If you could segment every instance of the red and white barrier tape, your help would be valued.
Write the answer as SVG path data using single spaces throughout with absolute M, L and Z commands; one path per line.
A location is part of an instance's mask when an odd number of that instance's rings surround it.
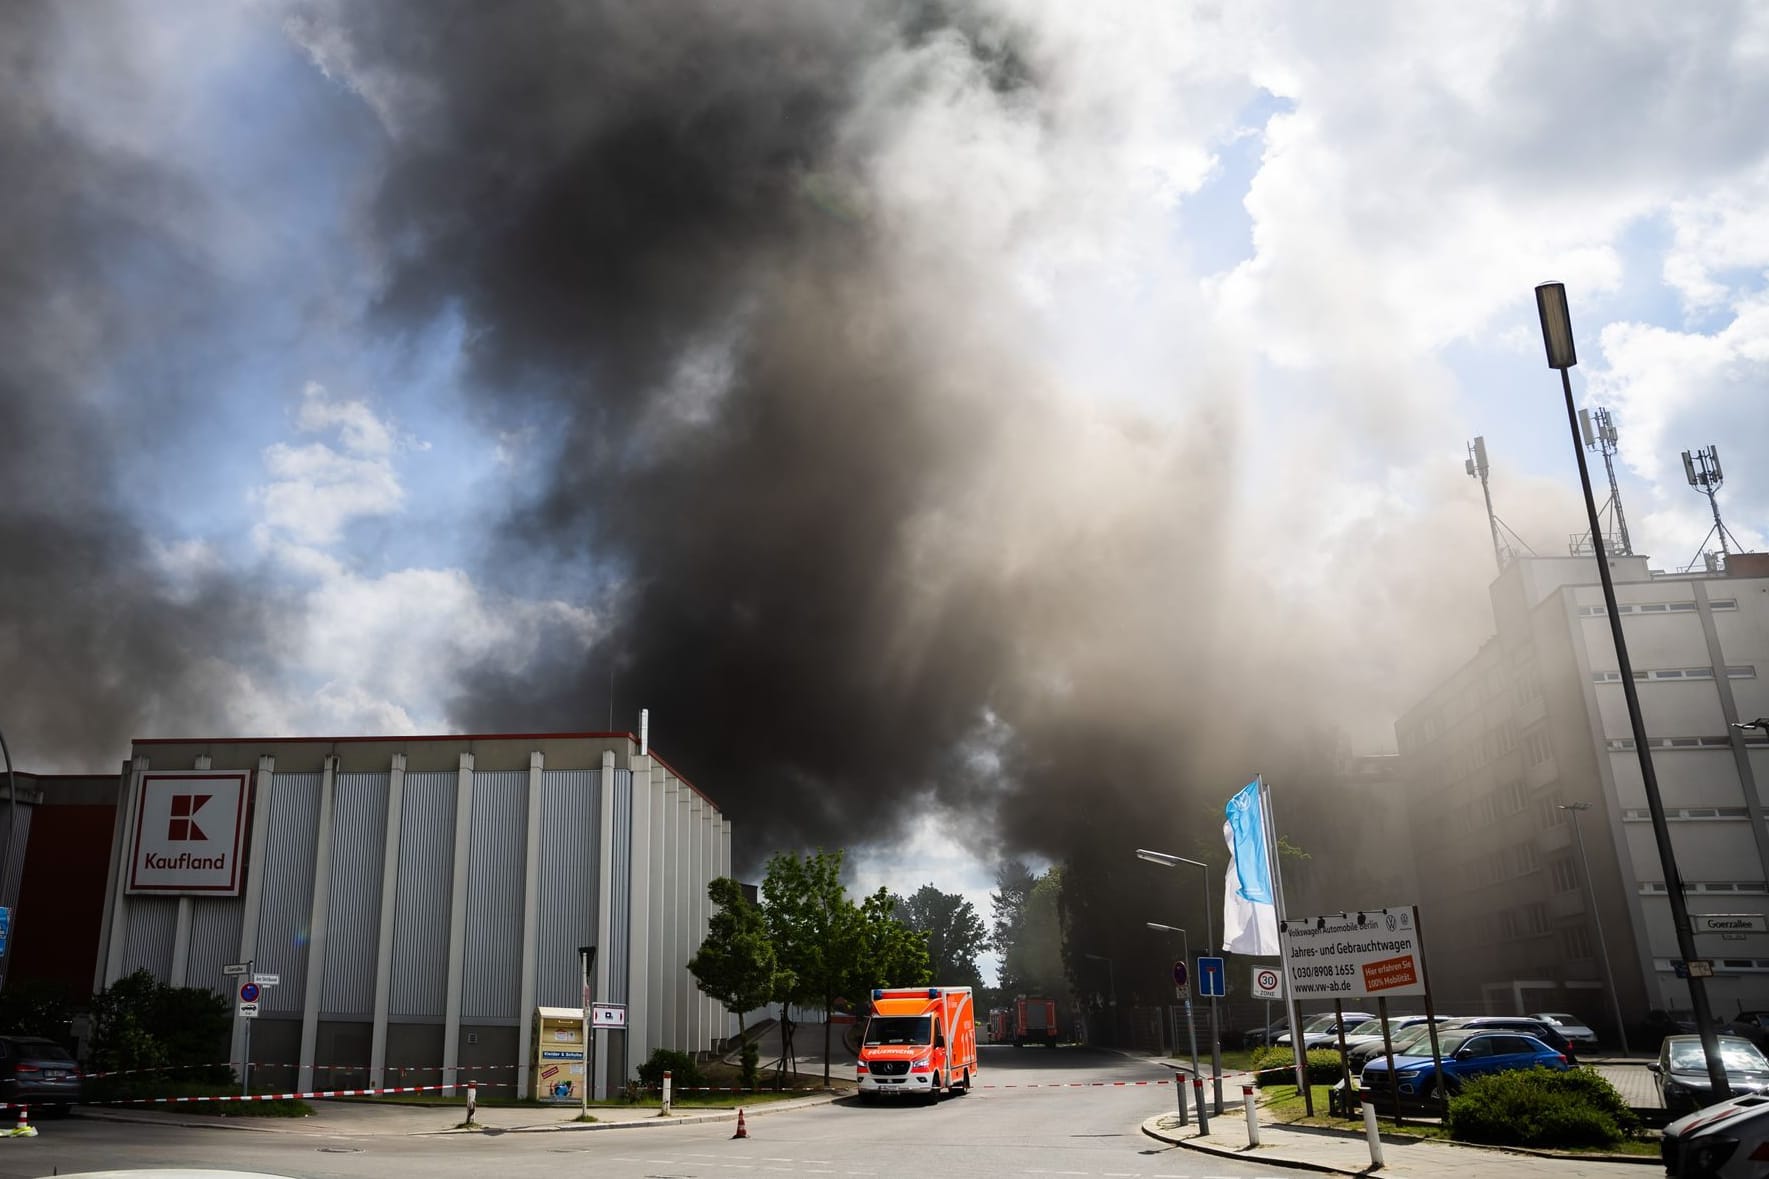
M 220 1103 L 235 1102 L 259 1102 L 283 1100 L 315 1099 L 423 1092 L 451 1087 L 444 1084 L 431 1085 L 304 1091 L 270 1094 L 163 1097 L 120 1099 L 86 1102 L 91 1105 Z
M 154 1074 L 193 1069 L 219 1069 L 232 1068 L 235 1062 L 226 1061 L 209 1064 L 165 1066 L 149 1068 L 86 1073 L 88 1079 L 106 1078 L 120 1076 Z M 443 1066 L 385 1066 L 384 1073 L 398 1074 L 445 1071 Z M 460 1073 L 516 1069 L 516 1064 L 456 1065 L 455 1072 Z M 316 1064 L 311 1066 L 314 1070 L 327 1072 L 346 1071 L 369 1072 L 369 1065 Z M 300 1064 L 252 1061 L 252 1069 L 281 1068 L 300 1069 Z

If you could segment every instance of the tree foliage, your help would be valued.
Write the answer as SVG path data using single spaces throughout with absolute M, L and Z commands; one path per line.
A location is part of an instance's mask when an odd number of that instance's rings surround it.
M 783 973 L 761 909 L 746 897 L 740 884 L 730 877 L 719 877 L 708 884 L 708 896 L 716 908 L 709 921 L 708 934 L 688 965 L 700 990 L 739 1016 L 740 1037 L 744 1033 L 743 1014 L 766 1004 L 792 985 Z
M 883 887 L 860 903 L 857 931 L 858 945 L 847 993 L 857 1010 L 863 1010 L 873 988 L 915 986 L 936 982 L 942 985 L 960 985 L 936 976 L 932 970 L 926 935 L 903 922 L 897 915 L 897 900 Z
M 908 898 L 893 897 L 895 917 L 907 927 L 924 935 L 932 980 L 940 985 L 969 986 L 980 989 L 983 984 L 976 957 L 990 944 L 987 932 L 973 905 L 960 894 L 942 892 L 931 883 L 924 885 Z
M 139 970 L 98 993 L 92 1000 L 93 1032 L 90 1066 L 96 1072 L 202 1065 L 227 1057 L 230 1021 L 227 999 L 204 988 L 164 986 L 146 970 Z
M 1064 965 L 1064 922 L 1062 916 L 1063 871 L 1055 867 L 1041 876 L 1033 876 L 1023 863 L 1009 860 L 997 874 L 998 891 L 993 896 L 996 921 L 995 945 L 1001 956 L 1000 987 L 1008 994 L 1063 996 L 1070 990 Z

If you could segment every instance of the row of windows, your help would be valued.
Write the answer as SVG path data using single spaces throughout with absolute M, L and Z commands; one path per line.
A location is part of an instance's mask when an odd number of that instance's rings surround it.
M 1527 734 L 1523 742 L 1525 763 L 1529 766 L 1544 764 L 1552 759 L 1552 744 L 1545 728 L 1539 727 Z
M 1539 870 L 1540 864 L 1540 853 L 1533 842 L 1528 841 L 1490 853 L 1465 865 L 1466 885 L 1471 888 L 1481 887 Z
M 1760 973 L 1769 972 L 1769 959 L 1759 958 L 1730 958 L 1713 960 L 1716 972 L 1735 973 Z M 1670 973 L 1674 971 L 1673 960 L 1668 958 L 1655 958 L 1654 967 L 1657 972 Z
M 1714 679 L 1714 671 L 1710 666 L 1674 669 L 1634 670 L 1632 674 L 1636 681 L 1696 680 L 1705 681 Z M 1755 666 L 1729 666 L 1725 669 L 1727 679 L 1756 679 L 1757 675 Z M 1591 678 L 1594 683 L 1619 683 L 1622 678 L 1620 671 L 1594 671 Z
M 1762 880 L 1747 881 L 1684 881 L 1684 894 L 1737 894 L 1760 895 L 1769 894 L 1769 884 Z M 1640 883 L 1638 891 L 1643 895 L 1666 895 L 1668 891 L 1663 881 L 1646 881 Z
M 1673 601 L 1656 603 L 1634 603 L 1618 604 L 1617 610 L 1620 615 L 1639 614 L 1693 613 L 1698 609 L 1694 601 Z M 1737 599 L 1710 599 L 1709 606 L 1711 611 L 1733 611 L 1738 609 Z M 1578 614 L 1582 617 L 1607 617 L 1607 610 L 1605 605 L 1587 605 L 1578 607 Z
M 1550 865 L 1550 878 L 1555 892 L 1562 893 L 1574 891 L 1580 886 L 1576 867 L 1571 856 L 1562 856 L 1553 860 Z
M 1579 959 L 1593 957 L 1592 941 L 1589 929 L 1582 924 L 1565 927 L 1562 932 L 1563 948 L 1568 958 Z
M 1703 748 L 1726 749 L 1731 747 L 1732 738 L 1725 736 L 1685 736 L 1680 737 L 1652 738 L 1648 739 L 1648 747 L 1654 749 L 1684 749 Z M 1611 752 L 1633 751 L 1636 747 L 1633 738 L 1608 738 L 1605 747 Z M 1748 744 L 1760 744 L 1769 739 L 1741 734 L 1741 739 Z
M 1703 821 L 1743 819 L 1748 817 L 1748 809 L 1742 806 L 1683 808 L 1669 808 L 1664 812 L 1668 821 Z M 1649 822 L 1651 817 L 1648 808 L 1627 808 L 1622 813 L 1623 820 L 1629 822 Z
M 1455 833 L 1462 835 L 1470 834 L 1478 827 L 1495 822 L 1504 817 L 1524 810 L 1528 805 L 1528 793 L 1523 781 L 1511 781 L 1500 786 L 1484 795 L 1478 802 L 1466 804 L 1456 809 L 1450 816 Z

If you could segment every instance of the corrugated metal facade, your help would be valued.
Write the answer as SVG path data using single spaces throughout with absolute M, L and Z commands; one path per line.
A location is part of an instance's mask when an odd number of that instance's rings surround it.
M 234 981 L 222 974 L 222 967 L 236 962 L 240 946 L 243 908 L 236 898 L 197 897 L 192 899 L 192 919 L 186 983 L 190 986 L 206 987 L 224 994 L 232 994 Z
M 588 770 L 546 770 L 542 776 L 541 851 L 539 878 L 539 918 L 536 947 L 537 1005 L 574 1007 L 581 1003 L 579 946 L 595 944 L 599 847 L 600 772 Z
M 254 1054 L 317 1079 L 334 1065 L 362 1066 L 367 1042 L 370 1077 L 378 1083 L 405 1070 L 484 1063 L 487 1035 L 470 1047 L 473 1030 L 503 1025 L 518 1064 L 527 1059 L 525 973 L 533 987 L 531 1005 L 575 1007 L 579 1000 L 579 946 L 598 946 L 598 1000 L 628 1005 L 632 1029 L 609 1043 L 610 1083 L 656 1048 L 701 1049 L 722 1032 L 720 1010 L 698 993 L 683 965 L 705 934 L 707 881 L 721 870 L 730 830 L 707 801 L 626 738 L 591 736 L 385 740 L 381 751 L 339 742 L 298 741 L 268 749 L 258 742 L 147 743 L 133 758 L 134 771 L 223 764 L 255 773 L 243 887 L 237 897 L 132 895 L 119 883 L 107 903 L 103 974 L 110 982 L 136 969 L 231 994 L 221 968 L 248 955 L 281 983 L 265 990 Z M 316 875 L 324 764 L 333 766 L 325 860 Z M 310 942 L 316 886 L 324 888 L 324 938 Z M 179 939 L 180 904 L 189 910 L 188 939 Z M 234 1057 L 244 1049 L 243 1025 L 236 1020 Z M 457 863 L 457 819 L 468 824 Z M 454 749 L 422 741 L 459 741 Z
M 9 815 L 8 822 L 17 824 L 10 830 L 10 845 L 7 860 L 8 870 L 4 881 L 0 881 L 0 903 L 16 910 L 23 876 L 30 828 L 35 806 L 14 804 L 0 810 L 0 814 Z
M 386 818 L 391 776 L 387 773 L 340 773 L 334 787 L 330 890 L 326 924 L 326 946 L 320 1012 L 329 1019 L 370 1019 L 373 1009 Z
M 446 997 L 455 818 L 459 774 L 450 771 L 409 773 L 405 776 L 399 852 L 389 1013 L 396 1016 L 433 1016 L 444 1009 Z
M 131 922 L 125 942 L 122 975 L 145 969 L 162 979 L 169 977 L 176 930 L 178 903 L 177 898 L 144 896 L 136 898 L 130 909 Z
M 270 792 L 270 809 L 263 875 L 263 897 L 257 936 L 256 970 L 280 975 L 280 984 L 265 989 L 260 1009 L 267 1014 L 300 1014 L 304 1002 L 322 773 L 280 773 L 273 776 Z
M 482 1022 L 515 1022 L 520 999 L 521 946 L 524 894 L 528 775 L 526 771 L 476 772 L 473 788 L 462 1000 L 462 1018 Z

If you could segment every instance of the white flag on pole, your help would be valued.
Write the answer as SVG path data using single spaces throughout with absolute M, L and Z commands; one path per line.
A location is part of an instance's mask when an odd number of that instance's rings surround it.
M 1230 856 L 1224 893 L 1224 947 L 1228 952 L 1258 956 L 1279 954 L 1278 923 L 1271 873 L 1271 859 L 1257 779 L 1231 798 L 1225 808 L 1224 836 Z

